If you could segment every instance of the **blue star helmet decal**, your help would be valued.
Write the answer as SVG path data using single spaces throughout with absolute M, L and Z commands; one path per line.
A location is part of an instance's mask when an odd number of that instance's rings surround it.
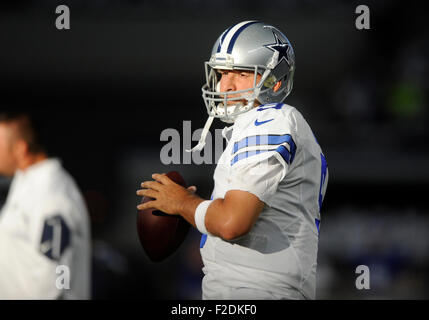
M 282 41 L 274 30 L 274 28 L 271 28 L 276 42 L 271 44 L 264 45 L 266 48 L 274 52 L 277 51 L 279 52 L 278 62 L 280 62 L 283 58 L 287 63 L 289 67 L 290 65 L 289 56 L 289 52 L 290 46 L 288 42 L 284 42 Z

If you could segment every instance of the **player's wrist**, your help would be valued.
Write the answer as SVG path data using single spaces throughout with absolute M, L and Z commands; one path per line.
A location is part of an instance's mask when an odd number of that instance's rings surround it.
M 192 225 L 195 225 L 194 218 L 194 214 L 197 207 L 200 203 L 204 201 L 204 199 L 200 197 L 195 194 L 188 194 L 183 197 L 183 199 L 178 203 L 178 207 L 176 212 L 179 214 Z
M 205 218 L 209 207 L 213 200 L 204 200 L 196 207 L 195 212 L 194 218 L 196 227 L 202 234 L 206 234 L 211 235 L 211 234 L 207 229 L 205 223 Z

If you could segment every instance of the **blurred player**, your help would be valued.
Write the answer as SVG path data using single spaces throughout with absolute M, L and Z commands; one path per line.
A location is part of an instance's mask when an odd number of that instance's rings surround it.
M 0 113 L 0 175 L 13 176 L 7 199 L 0 213 L 0 299 L 90 299 L 90 233 L 88 213 L 83 199 L 73 179 L 63 168 L 59 160 L 54 158 L 49 158 L 39 138 L 39 133 L 36 129 L 35 122 L 27 114 L 15 113 Z
M 314 299 L 316 290 L 316 275 L 320 211 L 327 185 L 328 173 L 326 160 L 318 143 L 306 121 L 298 110 L 282 102 L 292 90 L 295 61 L 293 49 L 288 39 L 275 27 L 256 21 L 245 21 L 231 27 L 221 34 L 213 48 L 210 61 L 206 63 L 206 83 L 202 89 L 209 116 L 199 143 L 193 150 L 202 150 L 206 136 L 214 116 L 233 125 L 224 129 L 223 134 L 228 143 L 218 162 L 214 175 L 214 188 L 211 200 L 203 200 L 191 191 L 177 185 L 164 175 L 153 174 L 154 181 L 143 182 L 137 194 L 152 197 L 156 200 L 138 206 L 139 209 L 155 208 L 171 214 L 178 213 L 203 233 L 200 246 L 204 264 L 203 299 Z

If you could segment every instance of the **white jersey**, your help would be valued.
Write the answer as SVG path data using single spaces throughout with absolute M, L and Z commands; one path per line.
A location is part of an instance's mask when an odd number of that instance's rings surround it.
M 252 193 L 265 203 L 265 207 L 249 233 L 231 241 L 226 241 L 218 237 L 203 235 L 200 246 L 204 264 L 203 299 L 231 299 L 240 298 L 239 293 L 234 296 L 235 289 L 248 288 L 270 293 L 262 297 L 301 299 L 315 299 L 316 275 L 320 210 L 328 180 L 327 163 L 318 143 L 305 119 L 294 107 L 282 103 L 262 105 L 238 116 L 233 125 L 224 129 L 224 137 L 233 129 L 226 148 L 220 158 L 214 174 L 214 187 L 212 199 L 223 198 L 228 190 L 242 190 Z
M 73 179 L 63 168 L 57 159 L 48 159 L 31 166 L 25 171 L 17 171 L 12 181 L 7 199 L 0 215 L 0 299 L 90 299 L 90 233 L 89 218 L 84 201 Z

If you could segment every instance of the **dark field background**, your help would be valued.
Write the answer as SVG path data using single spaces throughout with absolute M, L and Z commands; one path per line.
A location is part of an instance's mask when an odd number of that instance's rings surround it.
M 388 1 L 369 1 L 371 30 L 355 29 L 355 7 L 361 3 L 353 1 L 223 1 L 209 2 L 196 0 L 120 1 L 38 1 L 1 1 L 0 9 L 0 108 L 31 108 L 44 122 L 52 153 L 61 158 L 64 165 L 76 179 L 87 201 L 92 221 L 93 253 L 93 298 L 200 299 L 202 274 L 198 231 L 190 232 L 185 242 L 175 254 L 164 262 L 156 264 L 149 261 L 139 244 L 136 229 L 136 204 L 140 201 L 134 194 L 141 181 L 148 180 L 153 172 L 180 171 L 189 184 L 197 185 L 199 195 L 209 198 L 213 187 L 212 175 L 216 165 L 202 164 L 163 165 L 160 160 L 160 149 L 166 142 L 160 141 L 161 132 L 170 127 L 182 132 L 183 121 L 191 120 L 193 131 L 204 126 L 207 116 L 200 89 L 205 79 L 203 62 L 208 59 L 215 40 L 227 27 L 240 21 L 256 19 L 275 25 L 286 34 L 294 47 L 296 58 L 294 89 L 285 102 L 298 108 L 310 124 L 327 158 L 330 176 L 322 214 L 320 239 L 317 298 L 322 299 L 427 299 L 429 295 L 429 207 L 426 196 L 429 189 L 428 80 L 429 33 L 423 9 L 412 2 Z M 71 29 L 62 31 L 55 29 L 55 7 L 61 4 L 69 5 L 71 13 Z M 357 290 L 355 269 L 360 264 L 368 265 L 371 272 L 371 290 Z M 0 204 L 4 201 L 10 181 L 0 177 Z M 210 132 L 225 127 L 220 121 L 215 121 Z

